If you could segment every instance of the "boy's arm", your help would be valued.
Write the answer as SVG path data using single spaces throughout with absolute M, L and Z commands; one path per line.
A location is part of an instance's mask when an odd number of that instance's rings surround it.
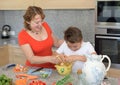
M 81 55 L 72 55 L 67 57 L 66 56 L 66 61 L 69 62 L 81 61 L 84 62 L 87 60 L 85 56 Z

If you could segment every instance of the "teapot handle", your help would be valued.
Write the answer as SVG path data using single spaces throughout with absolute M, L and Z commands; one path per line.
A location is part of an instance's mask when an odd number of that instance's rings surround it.
M 107 71 L 108 71 L 111 65 L 111 61 L 109 57 L 107 55 L 103 55 L 101 60 L 102 62 L 104 58 L 107 58 L 108 60 L 108 66 L 106 70 Z

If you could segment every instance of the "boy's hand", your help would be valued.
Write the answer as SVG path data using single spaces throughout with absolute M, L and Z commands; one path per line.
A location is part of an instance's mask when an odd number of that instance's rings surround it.
M 64 57 L 67 57 L 63 54 L 60 54 L 56 56 L 60 63 L 62 63 L 66 62 L 66 58 Z

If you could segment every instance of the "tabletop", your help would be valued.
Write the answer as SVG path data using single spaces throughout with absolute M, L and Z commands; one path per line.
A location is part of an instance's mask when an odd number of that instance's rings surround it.
M 56 70 L 52 70 L 52 72 L 50 76 L 46 78 L 40 78 L 39 76 L 39 80 L 40 80 L 46 83 L 46 85 L 52 85 L 54 81 L 55 82 L 56 82 L 64 78 L 64 76 L 59 75 L 57 71 Z M 5 69 L 5 66 L 1 66 L 3 67 L 0 67 L 0 75 L 3 74 L 4 74 L 10 78 L 14 79 L 13 80 L 14 82 L 17 78 L 16 77 L 16 73 L 13 72 L 13 68 L 11 68 Z M 113 78 L 108 77 L 108 79 L 103 81 L 108 83 L 110 84 L 103 84 L 103 83 L 100 85 L 120 85 L 118 83 L 120 80 L 120 79 L 114 78 Z M 71 73 L 70 76 L 71 76 L 73 80 L 72 83 L 73 85 L 77 85 L 77 83 L 79 80 L 78 79 L 78 75 L 73 73 Z M 18 72 L 17 74 L 19 74 Z
M 56 70 L 52 70 L 52 72 L 50 76 L 46 78 L 41 78 L 38 74 L 38 79 L 46 83 L 46 85 L 52 85 L 53 83 L 58 81 L 64 78 L 66 76 L 59 75 L 57 71 Z M 21 72 L 15 73 L 13 70 L 13 68 L 9 68 L 7 69 L 3 66 L 4 67 L 0 67 L 0 75 L 4 74 L 8 77 L 13 79 L 13 82 L 16 81 L 17 77 L 16 79 L 16 74 L 23 74 L 23 72 Z M 73 80 L 72 79 L 72 84 L 75 85 L 77 84 L 75 84 L 77 80 L 78 79 L 76 74 L 71 73 L 70 76 Z

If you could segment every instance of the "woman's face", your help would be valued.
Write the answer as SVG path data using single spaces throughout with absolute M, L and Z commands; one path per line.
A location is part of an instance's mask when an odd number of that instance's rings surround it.
M 31 30 L 35 32 L 39 32 L 41 30 L 43 21 L 40 15 L 37 14 L 31 21 L 30 24 Z
M 68 47 L 73 51 L 75 51 L 79 49 L 80 49 L 81 45 L 82 42 L 74 43 L 66 42 Z

